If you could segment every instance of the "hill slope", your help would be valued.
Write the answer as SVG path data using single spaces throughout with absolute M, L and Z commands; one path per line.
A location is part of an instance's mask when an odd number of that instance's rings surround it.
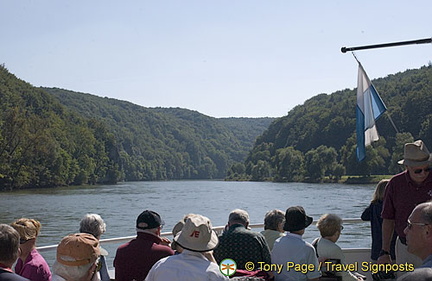
M 103 98 L 88 94 L 80 93 L 54 88 L 44 88 L 45 91 L 53 95 L 65 106 L 77 113 L 88 118 L 94 118 L 105 124 L 115 136 L 118 144 L 123 165 L 124 179 L 129 181 L 136 180 L 194 179 L 224 178 L 228 168 L 233 162 L 244 161 L 257 136 L 271 123 L 272 118 L 243 119 L 231 118 L 221 120 L 201 114 L 195 111 L 177 108 L 147 108 L 124 101 L 108 98 Z M 243 126 L 247 122 L 249 127 Z M 225 124 L 231 122 L 230 126 Z
M 340 175 L 346 173 L 350 175 L 388 174 L 399 171 L 396 162 L 403 157 L 403 143 L 418 139 L 424 140 L 428 147 L 432 148 L 432 65 L 417 69 L 409 70 L 372 81 L 388 108 L 387 112 L 399 131 L 398 135 L 386 113 L 377 122 L 378 131 L 382 137 L 373 147 L 368 147 L 366 161 L 358 163 L 355 157 L 355 125 L 356 89 L 348 89 L 329 94 L 318 95 L 291 110 L 287 115 L 276 120 L 270 126 L 258 139 L 245 164 L 246 174 L 253 179 L 258 180 L 268 179 L 281 180 L 320 180 L 325 175 Z M 341 168 L 337 172 L 333 171 L 335 167 Z

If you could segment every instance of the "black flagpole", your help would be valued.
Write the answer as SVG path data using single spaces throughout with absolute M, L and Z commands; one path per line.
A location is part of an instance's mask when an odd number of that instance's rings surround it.
M 389 43 L 362 46 L 354 47 L 342 47 L 340 52 L 345 53 L 351 51 L 361 50 L 368 49 L 377 48 L 390 47 L 406 45 L 415 44 L 419 44 L 432 43 L 432 38 L 424 38 L 426 39 L 413 40 L 409 41 L 405 41 Z

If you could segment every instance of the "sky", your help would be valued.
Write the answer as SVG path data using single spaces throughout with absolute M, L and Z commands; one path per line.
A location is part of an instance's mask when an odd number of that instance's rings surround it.
M 0 63 L 19 78 L 35 86 L 54 87 L 128 101 L 146 107 L 178 107 L 193 110 L 212 117 L 279 117 L 287 115 L 292 108 L 321 93 L 330 94 L 339 90 L 356 88 L 358 66 L 351 53 L 341 53 L 340 48 L 420 39 L 432 37 L 432 0 L 365 0 L 361 1 L 339 0 L 311 0 L 307 1 L 273 0 L 129 0 L 122 1 L 100 0 L 22 0 L 16 1 L 0 0 Z M 355 52 L 371 80 L 426 65 L 432 61 L 432 43 L 358 51 Z

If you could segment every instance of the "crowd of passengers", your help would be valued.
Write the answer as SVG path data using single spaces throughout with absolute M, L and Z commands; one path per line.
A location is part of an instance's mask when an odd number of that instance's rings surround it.
M 229 213 L 228 222 L 220 237 L 213 229 L 210 219 L 200 214 L 187 214 L 173 227 L 173 241 L 161 236 L 163 221 L 159 214 L 150 210 L 143 211 L 136 219 L 137 237 L 118 247 L 113 263 L 116 281 L 227 280 L 323 280 L 362 281 L 366 276 L 344 269 L 330 274 L 322 264 L 328 261 L 345 264 L 345 257 L 340 247 L 336 244 L 343 230 L 342 219 L 334 214 L 323 214 L 316 223 L 321 235 L 310 244 L 301 238 L 314 219 L 307 215 L 302 206 L 291 206 L 284 211 L 272 210 L 265 215 L 263 232 L 258 233 L 249 228 L 250 219 L 246 210 L 236 209 Z M 422 140 L 404 145 L 404 159 L 397 163 L 405 165 L 405 171 L 379 183 L 376 188 L 371 202 L 361 216 L 363 220 L 371 221 L 372 241 L 371 259 L 380 264 L 390 264 L 395 259 L 398 264 L 411 264 L 413 272 L 396 272 L 400 280 L 432 280 L 432 176 L 430 172 L 432 157 Z M 36 248 L 36 241 L 41 229 L 41 223 L 34 219 L 21 218 L 8 225 L 0 223 L 0 280 L 67 281 L 110 280 L 105 258 L 107 253 L 100 245 L 99 240 L 107 228 L 103 219 L 98 214 L 88 214 L 81 220 L 79 232 L 63 238 L 57 248 L 56 259 L 51 270 Z M 396 277 L 386 275 L 375 274 L 373 280 Z

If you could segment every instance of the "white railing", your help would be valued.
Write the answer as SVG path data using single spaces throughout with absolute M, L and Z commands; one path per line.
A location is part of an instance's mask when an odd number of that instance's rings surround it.
M 101 245 L 112 244 L 120 244 L 125 243 L 135 238 L 137 236 L 135 235 L 131 236 L 129 236 L 113 238 L 103 239 L 100 240 Z M 57 245 L 50 245 L 48 246 L 43 246 L 37 247 L 38 251 L 42 253 L 45 252 L 55 250 L 57 247 Z M 343 222 L 350 224 L 363 223 L 365 222 L 360 219 L 343 219 Z M 213 227 L 213 228 L 218 235 L 222 233 L 225 228 L 224 226 L 216 226 L 218 227 Z M 262 230 L 264 228 L 264 224 L 252 224 L 251 223 L 250 228 L 255 229 L 260 229 Z M 160 236 L 166 237 L 170 237 L 172 236 L 172 232 L 164 232 L 160 234 L 162 235 Z M 313 221 L 313 224 L 316 224 L 316 221 Z

